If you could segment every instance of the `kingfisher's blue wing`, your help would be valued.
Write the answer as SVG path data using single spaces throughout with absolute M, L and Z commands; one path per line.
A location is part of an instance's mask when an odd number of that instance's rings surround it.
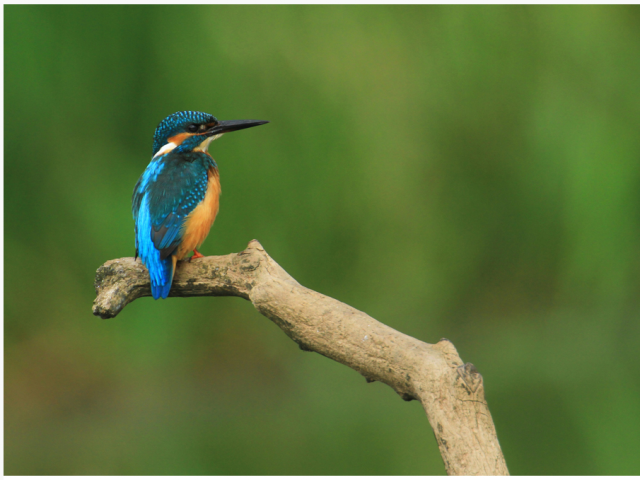
M 142 189 L 145 193 L 151 227 L 149 234 L 155 248 L 160 251 L 160 258 L 164 259 L 171 255 L 179 245 L 182 239 L 182 230 L 186 218 L 204 198 L 206 194 L 208 178 L 206 166 L 196 161 L 191 162 L 185 161 L 183 157 L 176 157 L 169 154 L 160 159 L 163 167 L 149 165 L 148 170 L 152 170 L 145 180 L 146 171 L 141 180 L 141 184 L 137 189 Z M 141 209 L 145 206 L 140 199 Z

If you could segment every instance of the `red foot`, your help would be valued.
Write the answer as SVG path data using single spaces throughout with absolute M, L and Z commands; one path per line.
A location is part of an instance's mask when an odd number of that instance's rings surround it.
M 194 252 L 192 256 L 190 257 L 189 261 L 194 260 L 192 259 L 202 258 L 205 256 L 203 255 L 195 249 L 192 251 Z

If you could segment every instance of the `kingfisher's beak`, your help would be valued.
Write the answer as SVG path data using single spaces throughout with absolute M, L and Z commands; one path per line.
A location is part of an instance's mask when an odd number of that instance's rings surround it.
M 230 132 L 244 129 L 269 123 L 268 121 L 256 120 L 233 120 L 229 121 L 221 121 L 206 131 L 207 136 L 219 135 Z

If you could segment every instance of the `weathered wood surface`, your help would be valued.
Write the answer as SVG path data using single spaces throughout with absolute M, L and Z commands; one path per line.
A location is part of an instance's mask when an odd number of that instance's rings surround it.
M 360 373 L 369 381 L 380 381 L 390 386 L 405 400 L 418 400 L 423 405 L 435 435 L 448 475 L 509 475 L 484 394 L 483 378 L 471 363 L 464 365 L 451 341 L 443 339 L 436 344 L 427 344 L 384 325 L 368 315 L 341 302 L 304 287 L 283 270 L 264 250 L 258 241 L 253 240 L 243 252 L 180 262 L 177 267 L 170 296 L 237 296 L 250 300 L 258 311 L 273 321 L 304 350 L 313 351 L 344 364 Z M 122 258 L 106 262 L 97 270 L 95 282 L 97 296 L 93 306 L 93 313 L 102 318 L 114 318 L 127 304 L 140 297 L 151 295 L 148 272 L 139 259 Z

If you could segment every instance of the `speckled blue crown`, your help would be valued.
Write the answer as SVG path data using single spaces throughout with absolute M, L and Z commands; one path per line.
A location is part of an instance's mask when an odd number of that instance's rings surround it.
M 217 118 L 208 113 L 193 111 L 181 111 L 171 115 L 162 120 L 156 129 L 154 136 L 153 151 L 152 155 L 155 155 L 167 142 L 168 138 L 179 133 L 187 131 L 187 126 L 193 123 L 200 124 L 217 122 Z

